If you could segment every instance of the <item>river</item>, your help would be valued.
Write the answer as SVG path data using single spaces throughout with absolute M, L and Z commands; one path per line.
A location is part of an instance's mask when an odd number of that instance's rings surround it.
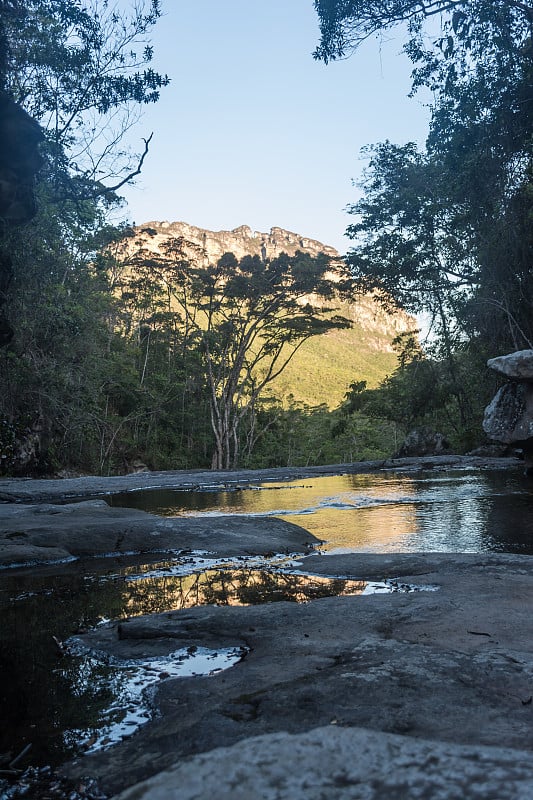
M 31 742 L 30 764 L 57 764 L 82 751 L 108 745 L 132 731 L 151 714 L 149 687 L 169 676 L 229 668 L 243 654 L 229 651 L 220 653 L 179 651 L 170 662 L 138 665 L 113 663 L 71 645 L 70 636 L 108 621 L 205 603 L 234 604 L 290 600 L 302 603 L 328 594 L 358 594 L 391 589 L 348 580 L 304 577 L 291 574 L 289 559 L 238 559 L 213 561 L 208 554 L 190 553 L 172 561 L 154 558 L 96 559 L 60 566 L 0 571 L 0 719 L 0 753 L 18 753 Z M 410 474 L 388 473 L 319 477 L 278 484 L 268 483 L 232 490 L 187 491 L 155 490 L 130 492 L 106 498 L 110 504 L 140 508 L 162 515 L 275 515 L 306 528 L 321 540 L 324 554 L 352 551 L 389 552 L 504 552 L 533 554 L 533 483 L 515 471 L 437 470 Z

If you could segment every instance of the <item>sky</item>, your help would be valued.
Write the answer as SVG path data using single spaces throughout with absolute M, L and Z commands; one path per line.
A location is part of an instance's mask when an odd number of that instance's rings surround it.
M 384 42 L 372 39 L 350 58 L 325 65 L 311 55 L 319 40 L 318 21 L 312 0 L 224 0 L 162 0 L 163 15 L 150 35 L 155 52 L 154 67 L 172 78 L 157 104 L 146 106 L 143 117 L 130 135 L 132 144 L 142 151 L 142 138 L 154 133 L 149 153 L 137 184 L 124 190 L 129 222 L 180 221 L 211 230 L 230 230 L 244 224 L 262 233 L 277 225 L 347 252 L 351 241 L 343 235 L 351 220 L 345 208 L 361 195 L 352 182 L 359 180 L 366 161 L 359 152 L 364 146 L 388 139 L 399 145 L 411 140 L 423 144 L 427 133 L 428 109 L 420 98 L 409 99 L 411 64 L 403 53 L 400 33 Z

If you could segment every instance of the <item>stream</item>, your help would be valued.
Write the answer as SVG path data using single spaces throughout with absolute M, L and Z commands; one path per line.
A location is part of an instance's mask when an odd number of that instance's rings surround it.
M 192 648 L 177 651 L 164 660 L 151 663 L 119 663 L 80 649 L 74 635 L 111 620 L 205 604 L 250 604 L 279 601 L 308 602 L 316 598 L 338 594 L 363 595 L 373 592 L 416 591 L 418 587 L 295 574 L 293 567 L 299 555 L 262 558 L 213 559 L 209 553 L 187 552 L 175 558 L 143 557 L 92 559 L 61 565 L 0 571 L 0 712 L 0 778 L 3 754 L 16 754 L 32 744 L 23 766 L 58 765 L 78 753 L 108 746 L 130 734 L 153 714 L 152 697 L 157 682 L 181 675 L 214 674 L 233 665 L 246 654 L 237 649 L 213 652 Z M 533 482 L 516 472 L 435 471 L 405 475 L 387 473 L 315 478 L 280 484 L 268 483 L 236 489 L 223 485 L 199 491 L 152 490 L 131 492 L 104 498 L 112 505 L 140 508 L 161 515 L 275 515 L 306 528 L 323 542 L 321 549 L 324 554 L 354 551 L 377 552 L 505 552 L 533 554 Z

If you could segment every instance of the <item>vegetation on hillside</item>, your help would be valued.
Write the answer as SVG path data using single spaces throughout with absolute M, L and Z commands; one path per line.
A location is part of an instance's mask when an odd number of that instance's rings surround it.
M 363 197 L 349 209 L 354 220 L 347 229 L 354 245 L 347 257 L 359 287 L 381 292 L 384 305 L 394 302 L 410 311 L 425 310 L 431 317 L 434 339 L 428 355 L 404 360 L 404 366 L 362 405 L 393 418 L 396 410 L 404 407 L 408 426 L 431 418 L 436 425 L 449 427 L 458 446 L 467 447 L 480 427 L 482 410 L 495 386 L 484 370 L 487 356 L 533 347 L 533 5 L 512 0 L 455 0 L 451 2 L 411 0 L 401 3 L 341 2 L 337 0 L 315 0 L 323 34 L 315 55 L 326 61 L 348 55 L 367 37 L 403 25 L 407 32 L 405 50 L 413 64 L 413 93 L 426 86 L 433 94 L 429 137 L 422 152 L 412 143 L 397 145 L 387 141 L 369 147 L 369 163 L 362 185 Z

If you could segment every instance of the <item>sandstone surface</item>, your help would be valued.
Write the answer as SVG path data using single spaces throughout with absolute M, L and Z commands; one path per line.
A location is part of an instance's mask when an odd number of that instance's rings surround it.
M 159 252 L 164 244 L 171 238 L 180 238 L 203 250 L 205 263 L 215 263 L 224 253 L 231 252 L 239 259 L 249 255 L 256 255 L 263 259 L 275 258 L 282 253 L 292 255 L 300 251 L 316 256 L 323 253 L 331 257 L 334 275 L 334 262 L 342 257 L 336 249 L 319 241 L 279 227 L 272 227 L 269 232 L 252 231 L 248 225 L 242 225 L 230 231 L 212 231 L 194 226 L 184 222 L 150 221 L 135 228 L 129 246 L 142 244 L 148 251 Z M 416 328 L 416 323 L 413 317 L 400 310 L 393 314 L 387 313 L 375 302 L 372 295 L 362 295 L 349 309 L 343 308 L 343 315 L 348 310 L 349 317 L 375 338 L 379 348 L 392 352 L 391 340 L 399 334 Z
M 114 476 L 83 476 L 68 478 L 35 479 L 25 478 L 0 478 L 0 509 L 7 503 L 53 503 L 144 489 L 177 489 L 190 491 L 207 489 L 230 490 L 263 482 L 290 481 L 308 477 L 388 471 L 404 472 L 431 469 L 463 468 L 484 469 L 516 469 L 521 461 L 513 457 L 475 456 L 448 454 L 422 457 L 408 457 L 304 467 L 283 467 L 255 470 L 218 471 L 214 470 L 182 470 L 145 472 Z
M 310 556 L 302 560 L 300 572 L 366 580 L 395 577 L 420 591 L 322 598 L 306 604 L 282 603 L 243 607 L 203 607 L 139 618 L 95 630 L 81 639 L 97 652 L 136 659 L 173 652 L 179 646 L 246 646 L 249 654 L 233 668 L 212 676 L 161 680 L 155 700 L 158 714 L 134 736 L 106 751 L 85 756 L 64 768 L 69 778 L 97 777 L 106 792 L 126 792 L 120 800 L 207 797 L 214 789 L 221 798 L 261 797 L 291 800 L 304 797 L 369 798 L 389 797 L 406 798 L 528 798 L 531 787 L 530 753 L 533 749 L 533 617 L 529 600 L 533 592 L 533 558 L 525 556 L 458 554 L 375 555 L 350 554 L 333 556 Z
M 181 550 L 207 550 L 215 556 L 258 555 L 275 552 L 302 552 L 317 544 L 315 537 L 296 525 L 274 518 L 220 517 L 212 518 L 162 518 L 139 510 L 124 508 L 110 508 L 102 499 L 71 504 L 58 505 L 50 504 L 28 505 L 0 504 L 0 567 L 16 567 L 31 564 L 57 562 L 75 558 L 143 553 L 174 553 Z
M 490 439 L 507 444 L 520 443 L 533 438 L 533 384 L 520 381 L 509 381 L 501 387 L 485 410 L 483 422 L 483 429 Z
M 402 800 L 521 800 L 529 800 L 533 795 L 533 771 L 529 752 L 501 748 L 467 747 L 376 732 L 366 729 L 328 726 L 314 729 L 304 734 L 280 733 L 253 737 L 231 747 L 220 748 L 189 758 L 172 768 L 120 794 L 116 800 L 189 800 L 212 797 L 224 800 L 282 800 L 382 800 L 387 797 Z

